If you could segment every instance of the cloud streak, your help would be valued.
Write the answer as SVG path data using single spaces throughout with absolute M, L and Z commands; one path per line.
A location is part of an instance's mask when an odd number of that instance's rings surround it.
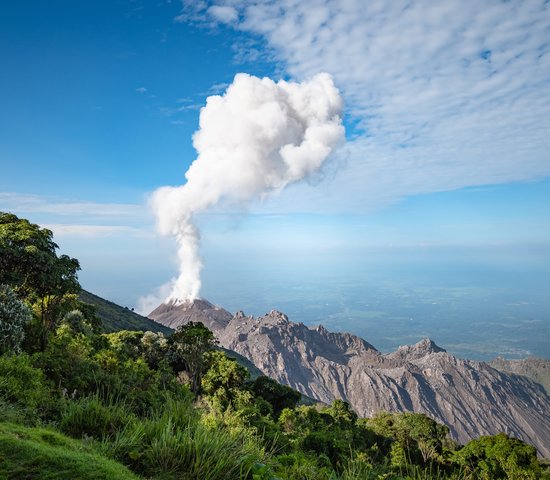
M 136 204 L 105 203 L 73 201 L 69 199 L 55 198 L 37 195 L 22 194 L 11 192 L 0 192 L 0 209 L 7 211 L 17 212 L 23 214 L 33 213 L 96 217 L 129 217 L 138 218 L 143 217 L 143 206 Z
M 302 185 L 272 205 L 274 209 L 309 210 L 312 203 L 320 210 L 359 210 L 394 201 L 402 196 L 455 189 L 467 186 L 528 180 L 550 175 L 550 43 L 547 38 L 550 27 L 550 8 L 544 1 L 490 0 L 482 4 L 473 0 L 438 2 L 424 0 L 409 2 L 314 0 L 307 2 L 289 0 L 249 2 L 233 0 L 216 5 L 234 9 L 231 26 L 266 41 L 274 56 L 294 78 L 303 79 L 323 70 L 331 73 L 344 96 L 351 128 L 347 146 L 341 153 L 347 165 L 331 184 L 315 189 Z M 213 19 L 207 3 L 186 17 Z
M 102 238 L 115 236 L 152 237 L 151 233 L 137 228 L 127 226 L 113 225 L 74 224 L 43 224 L 44 227 L 53 231 L 55 237 L 74 237 L 97 238 Z

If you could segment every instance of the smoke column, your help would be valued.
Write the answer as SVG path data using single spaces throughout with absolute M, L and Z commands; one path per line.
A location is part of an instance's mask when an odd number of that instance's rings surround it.
M 172 290 L 166 301 L 178 303 L 198 297 L 201 285 L 200 274 L 202 265 L 199 253 L 199 233 L 193 222 L 194 215 L 216 205 L 221 200 L 243 204 L 281 190 L 291 183 L 299 181 L 320 168 L 334 147 L 343 137 L 344 129 L 341 123 L 342 99 L 329 74 L 322 73 L 303 83 L 280 81 L 276 83 L 268 78 L 259 78 L 245 74 L 237 74 L 223 96 L 210 96 L 200 113 L 199 129 L 193 136 L 193 143 L 198 155 L 185 174 L 187 182 L 181 186 L 160 188 L 153 193 L 151 204 L 157 219 L 157 227 L 161 234 L 175 236 L 179 246 L 178 253 L 180 268 L 179 277 L 172 282 Z

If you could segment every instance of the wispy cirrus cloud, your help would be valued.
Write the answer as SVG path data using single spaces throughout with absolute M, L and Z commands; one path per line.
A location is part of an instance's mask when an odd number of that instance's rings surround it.
M 152 224 L 148 210 L 145 205 L 133 204 L 104 203 L 74 201 L 69 199 L 48 197 L 36 195 L 21 194 L 10 192 L 0 192 L 0 211 L 8 211 L 52 230 L 55 237 L 101 238 L 106 237 L 146 237 L 152 235 Z
M 55 237 L 73 237 L 102 238 L 115 236 L 136 237 L 148 237 L 153 236 L 153 233 L 145 230 L 129 226 L 111 225 L 77 224 L 45 224 L 42 226 L 53 231 Z
M 448 190 L 468 186 L 530 180 L 550 175 L 550 22 L 550 6 L 545 1 L 493 0 L 481 3 L 472 0 L 437 2 L 422 0 L 407 2 L 316 0 L 306 2 L 287 0 L 250 2 L 237 0 L 215 2 L 216 8 L 232 9 L 230 25 L 259 39 L 289 74 L 300 80 L 325 70 L 333 75 L 346 100 L 348 120 L 348 144 L 339 154 L 346 164 L 334 179 L 319 188 L 301 186 L 275 202 L 286 208 L 356 209 L 391 201 L 406 195 Z M 217 17 L 210 2 L 193 3 L 184 0 L 185 19 L 229 23 Z
M 48 214 L 70 216 L 116 218 L 139 218 L 143 217 L 143 205 L 137 204 L 111 203 L 85 202 L 68 199 L 10 192 L 0 192 L 0 210 L 7 211 L 11 211 L 20 214 Z

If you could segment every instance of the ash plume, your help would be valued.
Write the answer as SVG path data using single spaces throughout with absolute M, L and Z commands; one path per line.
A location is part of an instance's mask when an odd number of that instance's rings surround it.
M 171 292 L 165 301 L 178 303 L 198 298 L 201 285 L 200 275 L 202 264 L 199 252 L 199 233 L 194 223 L 194 216 L 216 205 L 221 201 L 246 205 L 253 200 L 280 191 L 288 185 L 303 179 L 320 168 L 333 149 L 343 138 L 344 130 L 341 117 L 343 101 L 329 74 L 323 73 L 301 83 L 283 81 L 275 82 L 268 78 L 259 78 L 246 74 L 237 74 L 223 95 L 210 96 L 200 113 L 199 129 L 193 136 L 193 143 L 198 155 L 185 174 L 186 184 L 179 186 L 166 186 L 158 189 L 152 194 L 151 205 L 156 216 L 158 231 L 164 235 L 173 235 L 178 242 L 179 276 L 171 282 Z

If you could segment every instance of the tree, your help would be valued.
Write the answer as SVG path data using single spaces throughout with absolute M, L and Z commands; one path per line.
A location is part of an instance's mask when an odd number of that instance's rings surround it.
M 162 360 L 165 358 L 168 346 L 168 342 L 163 333 L 159 332 L 146 331 L 141 338 L 141 344 L 142 356 L 150 367 L 156 369 L 158 368 Z
M 540 478 L 541 468 L 537 458 L 536 449 L 518 439 L 508 437 L 505 433 L 492 436 L 485 436 L 471 441 L 455 454 L 455 459 L 459 465 L 464 467 L 469 479 L 491 480 L 495 479 L 532 480 Z
M 58 246 L 53 240 L 53 232 L 9 213 L 0 212 L 0 283 L 6 284 L 12 287 L 18 296 L 33 304 L 37 311 L 41 329 L 41 349 L 45 348 L 48 336 L 54 329 L 63 312 L 61 312 L 66 295 L 79 292 L 80 288 L 77 277 L 77 272 L 80 268 L 78 260 L 65 255 L 58 256 L 56 252 Z
M 229 357 L 222 351 L 210 351 L 205 354 L 205 358 L 208 366 L 208 368 L 201 381 L 202 390 L 206 394 L 213 397 L 219 404 L 223 411 L 233 402 L 236 391 L 242 387 L 249 374 L 247 369 L 241 365 L 234 359 Z
M 0 285 L 0 354 L 4 353 L 8 351 L 14 352 L 18 352 L 24 336 L 24 327 L 32 318 L 32 314 L 30 310 L 15 294 L 11 288 L 6 285 Z
M 414 461 L 416 457 L 424 463 L 437 460 L 440 458 L 443 449 L 443 445 L 449 431 L 448 427 L 439 424 L 424 414 L 412 413 L 395 413 L 381 412 L 367 421 L 367 426 L 379 435 L 390 437 L 394 439 L 391 449 L 392 462 L 396 465 Z
M 120 331 L 102 335 L 108 340 L 110 349 L 114 351 L 118 355 L 121 360 L 131 359 L 134 360 L 140 357 L 143 349 L 142 339 L 145 332 L 139 331 L 120 330 Z
M 295 390 L 285 385 L 282 385 L 270 378 L 265 376 L 261 376 L 251 383 L 250 388 L 255 395 L 264 399 L 272 406 L 274 418 L 277 419 L 281 412 L 286 408 L 293 408 L 297 405 L 301 398 L 301 394 Z
M 354 424 L 358 418 L 356 413 L 352 410 L 350 404 L 340 399 L 335 399 L 329 408 L 325 408 L 324 412 L 328 413 L 332 416 L 335 421 L 341 425 Z
M 178 370 L 184 369 L 190 375 L 191 381 L 191 389 L 193 393 L 198 394 L 200 390 L 202 375 L 205 369 L 206 361 L 204 354 L 215 347 L 218 342 L 213 333 L 201 322 L 190 322 L 179 327 L 171 336 L 169 340 L 171 357 L 173 366 Z

